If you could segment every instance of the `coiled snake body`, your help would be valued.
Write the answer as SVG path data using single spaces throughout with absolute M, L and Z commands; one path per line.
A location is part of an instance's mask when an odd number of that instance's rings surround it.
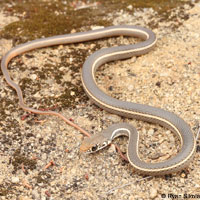
M 4 76 L 8 84 L 15 89 L 19 98 L 19 103 L 22 108 L 33 113 L 59 115 L 58 113 L 51 111 L 42 111 L 31 108 L 25 105 L 23 101 L 22 91 L 18 85 L 12 81 L 8 72 L 7 67 L 10 60 L 14 57 L 25 52 L 35 49 L 54 45 L 74 43 L 121 35 L 139 37 L 145 41 L 136 44 L 106 48 L 97 51 L 88 58 L 84 63 L 81 76 L 84 89 L 92 101 L 100 107 L 110 112 L 118 115 L 145 121 L 152 123 L 156 123 L 170 129 L 180 138 L 181 144 L 181 148 L 176 156 L 168 160 L 158 163 L 148 163 L 144 162 L 139 158 L 138 151 L 139 136 L 135 128 L 128 124 L 124 123 L 116 124 L 111 126 L 100 134 L 95 135 L 90 138 L 86 138 L 81 147 L 81 151 L 94 152 L 107 146 L 115 138 L 121 135 L 125 135 L 129 137 L 127 156 L 130 163 L 139 173 L 153 175 L 162 175 L 178 171 L 188 165 L 194 154 L 195 150 L 195 141 L 194 136 L 188 124 L 183 120 L 173 113 L 166 111 L 162 109 L 146 105 L 122 101 L 111 97 L 104 93 L 97 85 L 95 79 L 95 72 L 100 65 L 111 61 L 129 58 L 133 56 L 138 56 L 149 52 L 155 45 L 156 41 L 156 37 L 154 33 L 148 29 L 137 26 L 113 26 L 101 29 L 85 32 L 54 36 L 55 37 L 44 38 L 36 40 L 17 46 L 9 51 L 2 59 L 1 64 L 1 68 Z

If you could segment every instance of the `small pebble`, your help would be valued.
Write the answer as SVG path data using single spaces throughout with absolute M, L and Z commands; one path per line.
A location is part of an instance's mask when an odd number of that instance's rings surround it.
M 35 74 L 31 74 L 30 77 L 32 80 L 36 80 L 37 79 L 37 75 Z
M 133 8 L 133 7 L 134 6 L 130 5 L 126 7 L 130 10 L 134 9 Z
M 41 157 L 41 158 L 44 162 L 47 158 L 47 154 L 45 153 L 43 153 Z
M 12 177 L 11 181 L 13 182 L 11 183 L 19 183 L 19 178 L 17 177 Z
M 36 98 L 41 98 L 40 92 L 36 92 L 33 96 Z
M 74 90 L 73 92 L 72 90 L 70 93 L 71 96 L 74 96 L 75 94 Z
M 150 198 L 153 199 L 156 197 L 157 197 L 157 190 L 156 189 L 152 187 L 150 190 Z
M 69 59 L 70 63 L 72 63 L 73 62 L 73 58 L 71 56 Z
M 116 151 L 115 145 L 113 144 L 111 144 L 108 150 L 109 153 L 115 153 Z
M 153 135 L 154 134 L 154 130 L 152 129 L 151 128 L 148 132 L 148 135 Z
M 17 200 L 31 200 L 29 197 L 23 196 L 19 196 Z
M 32 193 L 32 197 L 37 200 L 38 199 L 40 199 L 40 195 L 37 190 L 33 190 Z
M 134 86 L 132 84 L 128 86 L 128 90 L 131 91 L 135 90 L 134 89 Z
M 110 115 L 106 118 L 110 120 L 111 120 L 111 121 L 116 123 L 120 121 L 120 117 L 117 115 L 108 114 Z

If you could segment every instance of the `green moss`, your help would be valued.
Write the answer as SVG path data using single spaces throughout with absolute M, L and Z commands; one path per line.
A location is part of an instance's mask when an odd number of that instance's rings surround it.
M 17 149 L 14 153 L 11 159 L 11 162 L 14 168 L 13 172 L 14 174 L 17 170 L 21 169 L 21 165 L 23 164 L 26 169 L 28 169 L 32 170 L 36 168 L 37 161 L 26 157 L 25 155 L 21 154 L 20 149 Z
M 0 186 L 0 196 L 7 196 L 9 192 L 9 190 L 1 185 Z
M 16 110 L 17 102 L 13 102 L 13 101 L 6 97 L 2 97 L 0 100 L 0 127 L 2 127 L 0 131 L 0 143 L 3 144 L 2 149 L 2 151 L 6 151 L 10 146 L 12 146 L 14 139 L 17 135 L 17 139 L 19 140 L 19 136 L 18 135 L 20 132 L 19 127 L 19 123 L 16 118 L 14 120 L 13 113 L 17 111 Z M 9 132 L 12 131 L 12 135 L 9 135 L 3 134 Z M 1 90 L 0 92 L 1 94 Z M 15 93 L 14 95 L 16 95 Z
M 43 108 L 52 107 L 52 105 L 59 105 L 59 108 L 69 108 L 67 107 L 74 108 L 77 104 L 75 100 L 77 98 L 81 99 L 81 101 L 86 101 L 87 98 L 83 90 L 82 86 L 78 86 L 73 84 L 70 82 L 66 82 L 62 84 L 65 89 L 65 90 L 61 92 L 63 93 L 55 98 L 53 97 L 43 97 L 41 101 L 41 105 L 40 108 Z M 74 95 L 71 95 L 72 92 L 74 92 Z M 78 85 L 80 85 L 79 83 Z
M 40 78 L 43 77 L 48 77 L 46 76 L 54 77 L 54 78 L 59 85 L 61 82 L 61 80 L 64 74 L 63 72 L 58 70 L 60 66 L 58 66 L 60 65 L 56 66 L 52 64 L 45 64 L 43 68 L 42 67 L 42 71 L 39 74 Z
M 24 94 L 26 90 L 29 90 L 30 94 L 30 97 L 28 98 L 32 98 L 31 94 L 32 95 L 33 95 L 37 92 L 40 91 L 41 87 L 41 84 L 39 80 L 33 81 L 32 79 L 28 78 L 25 78 L 21 79 L 19 83 L 20 87 Z M 34 90 L 32 89 L 35 88 Z
M 6 112 L 5 108 L 9 108 L 13 103 L 10 99 L 6 98 L 1 98 L 0 101 L 0 116 L 6 117 L 5 116 L 3 116 L 7 114 L 4 112 Z M 15 109 L 11 110 L 14 111 L 14 110 Z
M 132 5 L 133 8 L 152 8 L 160 14 L 164 14 L 164 13 L 169 11 L 172 9 L 187 3 L 189 3 L 192 1 L 188 0 L 184 1 L 176 0 L 142 0 L 144 1 L 136 0 L 109 0 L 111 1 L 103 0 L 99 0 L 100 3 L 106 7 L 108 7 L 113 10 L 119 9 L 118 10 L 122 9 L 128 11 L 130 11 L 127 7 L 131 5 Z M 95 2 L 95 0 L 92 1 Z
M 1 31 L 0 36 L 6 38 L 14 38 L 20 43 L 42 37 L 43 36 L 47 37 L 49 36 L 61 34 L 68 33 L 73 29 L 78 29 L 83 26 L 89 26 L 95 23 L 99 25 L 106 25 L 110 24 L 109 22 L 101 18 L 101 19 L 97 17 L 96 13 L 89 9 L 80 10 L 74 11 L 74 9 L 67 4 L 66 6 L 62 1 L 45 2 L 38 0 L 28 0 L 24 1 L 19 1 L 10 8 L 5 9 L 11 13 L 24 13 L 24 17 L 20 17 L 22 20 L 12 23 L 5 27 L 3 31 Z
M 14 188 L 15 189 L 13 184 L 7 182 L 3 184 L 0 184 L 0 198 L 2 196 L 6 196 L 8 200 L 9 198 L 10 200 L 9 195 L 10 195 L 14 194 L 13 193 Z
M 189 5 L 190 1 L 171 0 L 142 0 L 144 1 L 136 0 L 98 0 L 98 5 L 97 8 L 88 8 L 78 10 L 74 10 L 73 6 L 71 1 L 54 1 L 50 1 L 46 2 L 39 0 L 16 0 L 16 4 L 11 0 L 4 0 L 1 4 L 5 7 L 5 11 L 9 12 L 11 15 L 15 13 L 23 13 L 23 15 L 19 15 L 20 21 L 12 23 L 5 27 L 0 33 L 0 37 L 9 38 L 15 39 L 19 44 L 23 42 L 44 36 L 46 37 L 54 35 L 63 34 L 69 33 L 72 29 L 76 29 L 78 31 L 81 27 L 85 27 L 93 25 L 100 25 L 106 26 L 111 25 L 111 21 L 103 19 L 107 13 L 118 11 L 122 9 L 127 11 L 133 14 L 134 11 L 128 9 L 127 7 L 131 4 L 133 8 L 152 8 L 160 14 L 165 20 L 169 20 L 170 13 L 172 9 L 187 3 L 188 3 Z M 90 0 L 89 3 L 97 2 L 96 0 Z M 10 6 L 5 6 L 9 3 Z
M 51 178 L 51 175 L 48 173 L 44 171 L 40 171 L 42 172 L 39 172 L 38 176 L 34 177 L 36 179 L 37 183 L 43 183 L 47 184 L 49 179 Z

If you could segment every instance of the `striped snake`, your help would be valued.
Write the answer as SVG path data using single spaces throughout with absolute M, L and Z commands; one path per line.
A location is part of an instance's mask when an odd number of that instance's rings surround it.
M 143 41 L 139 43 L 135 44 L 100 49 L 87 58 L 83 66 L 81 77 L 84 89 L 88 96 L 95 104 L 109 112 L 122 116 L 135 119 L 158 124 L 171 130 L 180 138 L 181 144 L 181 148 L 177 155 L 165 161 L 157 163 L 147 163 L 141 160 L 138 154 L 139 135 L 134 127 L 126 123 L 113 124 L 101 133 L 85 139 L 80 147 L 81 151 L 92 153 L 97 151 L 107 146 L 115 138 L 119 136 L 124 135 L 129 137 L 127 152 L 127 156 L 130 163 L 139 173 L 153 175 L 163 175 L 178 171 L 186 167 L 191 160 L 194 154 L 196 145 L 194 136 L 188 124 L 182 119 L 173 113 L 159 108 L 137 103 L 123 101 L 110 97 L 99 88 L 95 80 L 95 71 L 102 65 L 111 61 L 119 60 L 141 55 L 147 53 L 155 46 L 156 40 L 156 36 L 151 30 L 137 26 L 132 26 L 122 25 L 120 26 L 113 26 L 101 29 L 84 32 L 62 35 L 34 40 L 17 46 L 12 49 L 2 58 L 1 67 L 4 77 L 8 84 L 16 90 L 19 100 L 19 104 L 23 109 L 34 113 L 55 115 L 65 119 L 61 114 L 53 111 L 43 111 L 31 108 L 24 104 L 22 92 L 19 86 L 11 79 L 7 69 L 8 64 L 10 60 L 20 54 L 34 49 L 56 45 L 63 44 L 75 43 L 122 35 L 127 36 L 133 36 L 141 38 Z

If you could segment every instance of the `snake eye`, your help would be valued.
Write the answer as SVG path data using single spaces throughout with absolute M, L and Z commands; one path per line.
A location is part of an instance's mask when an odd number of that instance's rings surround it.
M 91 148 L 91 149 L 93 152 L 97 150 L 98 146 L 99 145 L 96 145 Z
M 107 144 L 107 142 L 103 142 L 102 147 L 106 146 Z

